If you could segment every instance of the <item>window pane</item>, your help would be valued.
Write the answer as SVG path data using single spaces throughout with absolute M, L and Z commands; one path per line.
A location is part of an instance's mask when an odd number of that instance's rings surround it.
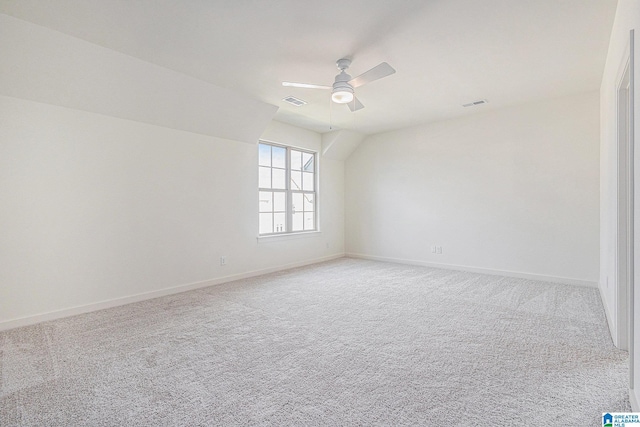
M 291 150 L 291 169 L 294 170 L 301 170 L 302 166 L 302 153 L 299 151 L 295 150 Z
M 302 173 L 298 171 L 291 171 L 291 190 L 302 190 Z
M 277 147 L 273 146 L 272 149 L 272 165 L 273 167 L 282 168 L 286 168 L 286 164 L 285 160 L 286 156 L 286 149 L 281 147 Z
M 311 230 L 315 229 L 314 214 L 315 213 L 311 213 L 305 212 L 304 215 L 304 230 Z
M 314 158 L 313 154 L 307 153 L 302 153 L 302 158 L 303 170 L 309 172 L 314 172 Z
M 286 230 L 286 214 L 284 213 L 275 213 L 274 216 L 275 232 L 285 232 Z
M 259 212 L 272 212 L 273 210 L 272 197 L 272 193 L 270 192 L 265 192 L 261 191 L 260 193 L 259 191 Z
M 259 144 L 259 165 L 262 166 L 271 166 L 271 146 L 264 144 Z
M 261 167 L 263 166 L 259 167 L 259 187 L 262 188 L 271 188 L 271 168 L 267 167 Z
M 307 212 L 313 212 L 314 210 L 314 195 L 312 194 L 308 193 L 304 194 L 304 211 Z
M 273 168 L 272 171 L 273 175 L 273 179 L 272 188 L 277 189 L 286 189 L 286 170 L 284 169 L 277 169 Z
M 302 212 L 303 210 L 303 194 L 301 193 L 293 193 L 292 196 L 292 210 L 294 213 L 297 212 Z
M 259 227 L 259 233 L 262 234 L 272 233 L 273 231 L 273 214 L 271 213 L 260 213 L 259 216 L 260 216 Z
M 308 231 L 317 229 L 316 222 L 317 218 L 316 193 L 316 154 L 286 147 L 281 147 L 265 143 L 259 142 L 258 162 L 259 170 L 259 234 L 267 234 Z
M 292 217 L 293 217 L 292 226 L 292 231 L 302 231 L 304 230 L 303 217 L 304 214 L 301 212 L 297 213 L 294 213 Z
M 286 210 L 286 196 L 284 192 L 275 192 L 273 195 L 273 203 L 274 211 L 277 212 L 285 212 Z
M 313 173 L 303 172 L 303 190 L 308 191 L 313 191 L 314 189 L 314 175 Z

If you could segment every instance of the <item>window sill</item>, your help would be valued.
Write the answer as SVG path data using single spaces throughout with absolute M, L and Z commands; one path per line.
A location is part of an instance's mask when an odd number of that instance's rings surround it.
M 317 236 L 322 233 L 318 230 L 314 231 L 298 232 L 291 233 L 281 234 L 268 235 L 264 236 L 258 236 L 257 239 L 258 243 L 265 243 L 279 241 L 283 241 L 287 240 L 303 238 Z

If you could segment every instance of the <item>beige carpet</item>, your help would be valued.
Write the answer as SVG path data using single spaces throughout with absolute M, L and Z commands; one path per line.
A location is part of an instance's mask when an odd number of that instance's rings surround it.
M 31 426 L 328 425 L 357 425 L 548 426 L 552 425 L 599 426 L 602 411 L 630 411 L 627 395 L 627 354 L 612 347 L 598 293 L 595 289 L 468 273 L 350 259 L 339 260 L 0 333 L 0 426 Z

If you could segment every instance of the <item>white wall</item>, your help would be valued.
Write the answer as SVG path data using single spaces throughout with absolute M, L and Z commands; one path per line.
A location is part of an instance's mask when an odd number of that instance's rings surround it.
M 188 284 L 305 262 L 343 253 L 343 162 L 327 159 L 320 160 L 320 233 L 306 238 L 257 241 L 257 146 L 35 102 L 0 96 L 0 261 L 0 323 L 53 311 L 72 308 Z M 278 141 L 320 150 L 320 135 L 275 122 L 269 129 L 278 128 Z M 228 266 L 220 267 L 218 258 L 226 255 Z
M 598 139 L 599 131 L 598 92 L 513 107 L 508 109 L 367 137 L 346 161 L 346 245 L 348 254 L 362 256 L 509 274 L 563 282 L 595 285 L 598 277 L 599 166 Z M 431 245 L 442 246 L 442 254 L 431 254 Z
M 616 277 L 615 254 L 616 243 L 617 175 L 617 123 L 616 104 L 617 88 L 620 66 L 628 55 L 630 30 L 635 28 L 635 118 L 636 140 L 640 126 L 638 117 L 639 109 L 640 55 L 638 48 L 640 41 L 640 0 L 619 0 L 611 36 L 607 58 L 600 91 L 601 101 L 601 143 L 600 147 L 601 159 L 601 175 L 600 180 L 601 206 L 600 279 L 599 287 L 607 311 L 613 338 L 615 338 L 617 329 L 616 320 L 618 316 L 616 309 Z M 636 143 L 635 160 L 636 169 L 635 188 L 635 234 L 636 238 L 635 249 L 635 277 L 636 289 L 640 283 L 640 257 L 638 225 L 640 221 L 640 209 L 637 204 L 640 199 L 640 181 L 638 177 L 638 165 L 640 165 L 640 153 Z M 640 323 L 638 311 L 640 307 L 640 290 L 636 290 L 635 296 L 636 317 L 633 321 L 635 325 L 635 390 L 631 394 L 631 400 L 635 411 L 639 411 L 637 390 L 640 383 Z
M 258 239 L 257 140 L 263 131 L 265 138 L 322 152 L 320 134 L 264 119 L 273 114 L 273 107 L 240 95 L 227 104 L 228 91 L 37 26 L 0 15 L 1 44 L 16 61 L 0 58 L 0 232 L 0 329 L 131 301 L 343 255 L 344 251 L 344 161 L 320 157 L 320 233 L 294 238 Z M 95 88 L 87 81 L 75 84 L 73 67 L 46 52 L 49 45 L 57 52 L 70 52 L 72 62 L 91 68 L 90 75 L 100 81 Z M 194 105 L 184 99 L 184 89 L 195 95 Z M 108 88 L 121 88 L 121 95 L 108 97 Z M 221 267 L 218 257 L 227 256 L 227 266 Z M 153 84 L 163 96 L 154 96 Z M 215 113 L 224 104 L 226 112 Z M 234 134 L 238 139 L 223 139 Z

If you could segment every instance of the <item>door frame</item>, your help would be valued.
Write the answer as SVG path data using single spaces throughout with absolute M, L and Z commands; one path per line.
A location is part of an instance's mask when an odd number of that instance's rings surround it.
M 633 153 L 633 149 L 630 137 L 630 126 L 631 122 L 630 113 L 630 49 L 625 55 L 619 71 L 616 89 L 616 141 L 617 163 L 616 250 L 616 298 L 616 344 L 618 348 L 625 350 L 630 348 L 631 305 L 630 300 L 633 278 Z

